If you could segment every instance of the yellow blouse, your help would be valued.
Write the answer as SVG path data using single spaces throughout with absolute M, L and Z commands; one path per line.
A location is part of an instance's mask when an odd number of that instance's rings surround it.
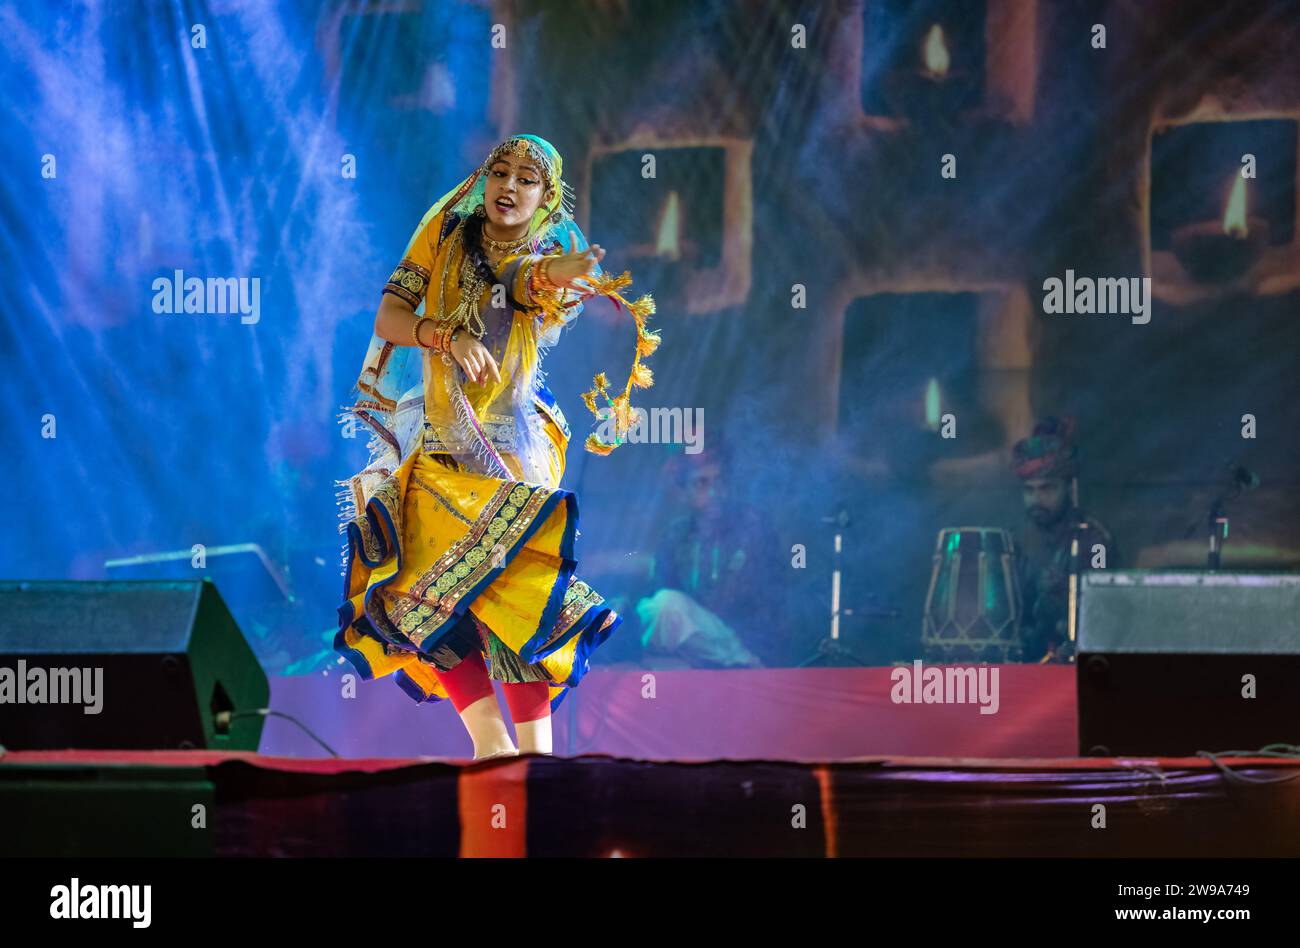
M 516 399 L 527 398 L 542 416 L 562 468 L 570 433 L 568 424 L 549 390 L 536 379 L 541 310 L 530 289 L 532 270 L 542 258 L 560 252 L 558 242 L 545 253 L 517 253 L 501 259 L 495 270 L 500 287 L 486 286 L 477 306 L 485 330 L 480 340 L 495 360 L 502 380 L 466 381 L 453 360 L 449 365 L 440 352 L 431 349 L 424 352 L 423 388 L 425 417 L 424 452 L 442 455 L 470 449 L 457 433 L 451 389 L 458 380 L 488 440 L 505 458 L 515 442 Z M 461 236 L 462 218 L 445 212 L 437 214 L 414 236 L 384 289 L 406 301 L 418 312 L 440 321 L 459 306 L 462 297 L 461 276 L 466 254 Z

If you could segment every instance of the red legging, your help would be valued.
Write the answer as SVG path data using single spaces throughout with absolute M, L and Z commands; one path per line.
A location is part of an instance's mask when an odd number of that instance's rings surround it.
M 437 677 L 458 712 L 477 701 L 495 694 L 480 650 L 472 649 L 450 672 L 436 672 Z M 545 681 L 502 684 L 512 721 L 516 724 L 541 719 L 549 714 L 549 683 Z

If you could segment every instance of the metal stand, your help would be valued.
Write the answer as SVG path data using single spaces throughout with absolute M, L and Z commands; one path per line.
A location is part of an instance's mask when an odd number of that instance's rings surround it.
M 845 665 L 866 665 L 867 663 L 844 645 L 840 638 L 841 590 L 844 532 L 851 520 L 846 508 L 841 507 L 835 516 L 822 520 L 836 525 L 833 544 L 833 563 L 831 593 L 831 613 L 829 633 L 820 640 L 813 653 L 795 667 L 806 667 L 821 663 Z
M 1207 568 L 1212 571 L 1220 570 L 1222 546 L 1228 537 L 1229 529 L 1229 522 L 1228 518 L 1221 508 L 1223 504 L 1219 503 L 1211 510 L 1208 519 L 1208 539 Z
M 1259 478 L 1254 472 L 1234 462 L 1228 462 L 1228 486 L 1219 493 L 1212 501 L 1205 521 L 1208 533 L 1207 567 L 1211 572 L 1221 569 L 1222 549 L 1229 535 L 1229 519 L 1226 512 L 1228 502 L 1235 499 L 1244 491 L 1252 490 L 1259 485 Z M 1194 522 L 1187 532 L 1187 537 L 1191 537 L 1197 529 L 1199 522 Z
M 1082 551 L 1086 545 L 1086 537 L 1089 527 L 1086 521 L 1076 523 L 1071 540 L 1068 586 L 1067 640 L 1063 647 L 1069 651 L 1065 657 L 1067 662 L 1074 663 L 1077 644 L 1077 633 L 1080 587 L 1080 577 L 1083 569 L 1082 562 Z M 1077 501 L 1074 509 L 1077 510 Z

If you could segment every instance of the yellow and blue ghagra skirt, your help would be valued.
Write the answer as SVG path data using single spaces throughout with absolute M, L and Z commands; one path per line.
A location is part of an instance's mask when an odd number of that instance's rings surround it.
M 473 648 L 481 648 L 491 678 L 506 682 L 548 680 L 552 711 L 588 671 L 590 655 L 623 621 L 596 591 L 574 577 L 578 509 L 574 493 L 555 487 L 494 478 L 460 469 L 448 456 L 416 451 L 377 487 L 363 511 L 347 525 L 346 601 L 340 608 L 336 650 L 349 659 L 364 680 L 390 675 L 416 702 L 436 701 L 447 697 L 434 672 L 452 669 Z

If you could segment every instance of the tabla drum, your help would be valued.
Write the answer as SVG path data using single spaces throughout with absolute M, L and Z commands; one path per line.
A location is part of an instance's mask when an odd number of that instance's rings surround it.
M 924 661 L 939 663 L 987 662 L 1002 663 L 1022 661 L 1023 649 L 1020 635 L 1021 601 L 1014 563 L 1014 544 L 1010 533 L 1005 529 L 986 527 L 943 528 L 938 534 L 923 617 L 922 640 Z

